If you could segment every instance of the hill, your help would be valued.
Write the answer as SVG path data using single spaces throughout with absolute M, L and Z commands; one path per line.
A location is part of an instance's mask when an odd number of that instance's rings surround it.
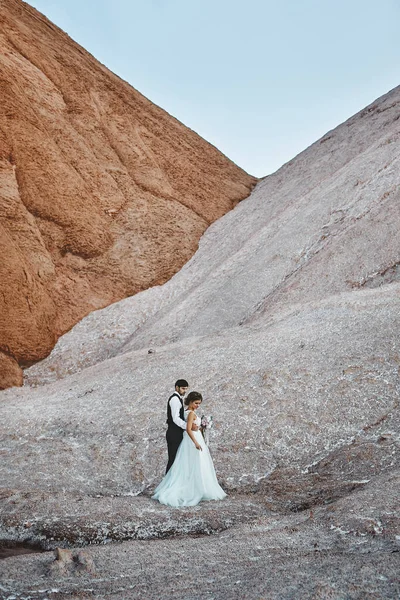
M 0 388 L 22 384 L 22 368 L 47 356 L 59 338 L 89 312 L 168 280 L 195 252 L 199 238 L 208 226 L 248 195 L 256 180 L 231 162 L 215 148 L 120 79 L 38 12 L 20 0 L 3 0 L 0 5 L 0 57 L 1 73 L 0 96 L 0 238 L 2 259 L 0 266 Z

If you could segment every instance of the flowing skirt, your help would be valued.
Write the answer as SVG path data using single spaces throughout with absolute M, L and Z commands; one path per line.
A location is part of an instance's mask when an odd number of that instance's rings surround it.
M 189 435 L 185 432 L 177 453 L 174 463 L 156 489 L 152 498 L 158 500 L 160 503 L 175 507 L 196 505 L 203 500 L 217 500 L 225 498 L 226 494 L 218 483 L 211 455 L 200 431 L 194 432 L 197 442 L 203 447 L 201 451 L 196 448 Z

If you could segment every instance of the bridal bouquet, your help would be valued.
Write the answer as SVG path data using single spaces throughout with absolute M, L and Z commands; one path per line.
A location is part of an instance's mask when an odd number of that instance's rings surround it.
M 213 425 L 213 419 L 211 415 L 209 416 L 203 415 L 201 418 L 201 428 L 206 444 L 209 445 L 209 432 Z

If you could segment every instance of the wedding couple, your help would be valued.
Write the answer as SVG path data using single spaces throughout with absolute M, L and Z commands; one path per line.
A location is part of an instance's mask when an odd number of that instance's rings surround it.
M 184 401 L 188 388 L 188 382 L 182 378 L 175 382 L 175 391 L 169 399 L 167 405 L 167 421 L 168 427 L 166 435 L 168 450 L 168 462 L 165 476 L 156 489 L 152 498 L 163 504 L 175 507 L 184 506 L 193 506 L 204 500 L 215 500 L 222 499 L 227 496 L 218 483 L 212 459 L 200 429 L 201 420 L 195 411 L 201 406 L 202 396 L 199 392 L 190 392 Z

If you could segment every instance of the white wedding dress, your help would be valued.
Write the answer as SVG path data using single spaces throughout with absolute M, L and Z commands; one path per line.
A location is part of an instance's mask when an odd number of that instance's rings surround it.
M 183 439 L 178 449 L 174 463 L 156 489 L 152 498 L 158 500 L 160 503 L 175 507 L 186 506 L 193 506 L 204 500 L 217 500 L 225 498 L 226 494 L 218 483 L 212 459 L 210 453 L 200 430 L 192 432 L 203 450 L 197 449 L 187 432 L 183 432 Z M 199 426 L 201 422 L 200 417 L 196 416 L 194 423 Z M 190 411 L 185 411 L 186 422 Z

